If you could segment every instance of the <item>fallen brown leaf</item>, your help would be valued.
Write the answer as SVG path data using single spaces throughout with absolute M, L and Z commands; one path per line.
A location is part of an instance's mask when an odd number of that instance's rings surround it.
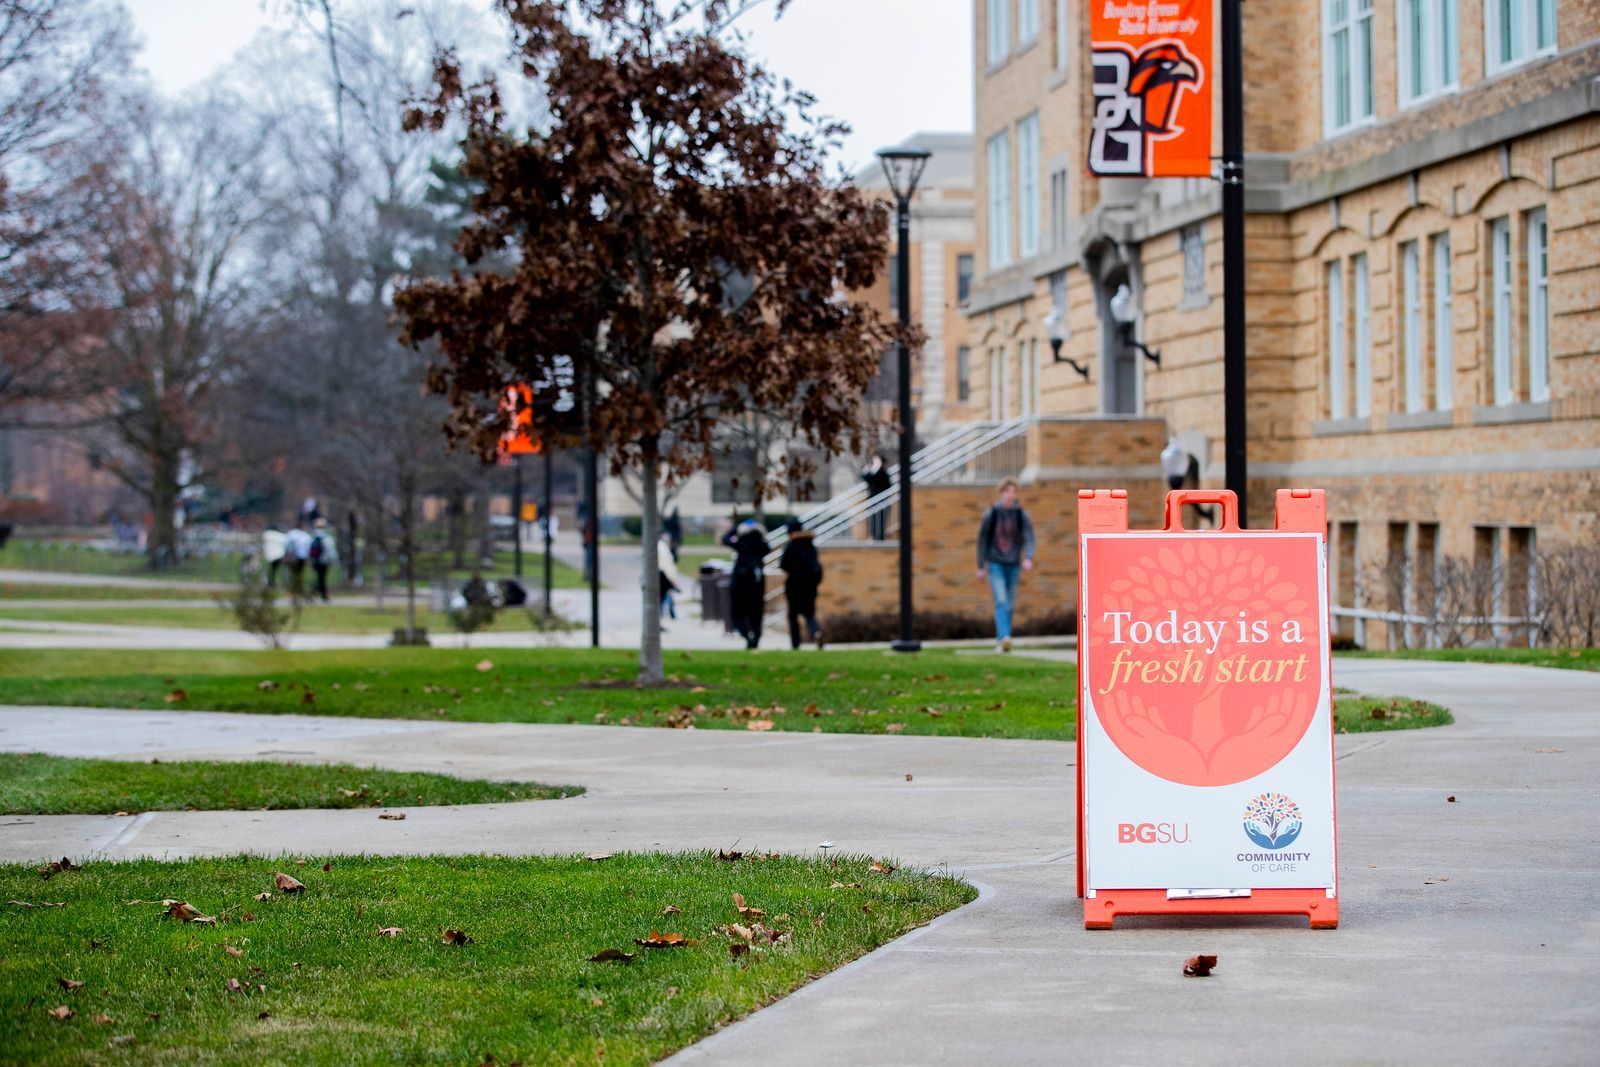
M 187 694 L 185 690 L 181 688 L 174 688 L 165 694 L 164 700 L 168 703 L 175 703 L 182 702 L 187 700 Z
M 1450 795 L 1445 799 L 1449 803 L 1456 803 L 1457 799 L 1455 795 Z
M 377 932 L 378 936 L 381 936 L 393 938 L 397 937 L 404 932 L 403 928 L 395 926 L 380 928 Z
M 747 941 L 754 939 L 754 934 L 751 929 L 740 924 L 734 923 L 727 925 L 726 929 L 729 934 Z
M 82 988 L 86 984 L 82 981 L 70 979 L 63 977 L 58 977 L 57 981 L 63 990 L 70 991 Z
M 203 915 L 199 910 L 186 902 L 176 901 L 169 906 L 166 914 L 182 922 L 206 925 L 215 925 L 216 918 Z
M 765 914 L 764 909 L 747 906 L 741 893 L 734 892 L 732 896 L 735 906 L 742 917 L 751 918 L 760 918 Z
M 476 670 L 485 673 L 493 670 L 493 662 L 487 659 L 484 659 L 476 664 Z
M 827 913 L 825 912 L 819 914 L 816 918 L 812 920 L 812 925 L 817 928 L 822 928 L 825 922 Z
M 305 888 L 304 884 L 286 873 L 278 872 L 275 876 L 275 885 L 277 890 L 284 893 L 292 893 L 303 892 Z
M 649 938 L 635 938 L 634 943 L 642 947 L 651 948 L 678 948 L 683 947 L 688 943 L 682 933 L 674 932 L 662 933 L 652 928 Z
M 406 819 L 406 813 L 383 812 L 379 816 L 379 820 L 402 821 Z
M 264 1020 L 270 1018 L 273 1014 L 269 1011 L 263 1010 L 258 1013 L 257 1020 Z
M 835 881 L 830 885 L 830 889 L 858 889 L 862 888 L 861 883 L 843 883 Z
M 588 853 L 585 858 L 590 861 L 595 862 L 603 861 L 612 857 L 614 853 L 606 852 L 597 852 Z
M 606 948 L 588 958 L 590 962 L 617 962 L 630 963 L 635 959 L 637 954 L 625 952 L 616 948 Z
M 224 953 L 233 958 L 243 958 L 244 951 L 232 945 L 224 945 Z
M 888 875 L 893 873 L 897 868 L 890 866 L 878 861 L 874 861 L 869 867 L 869 872 Z
M 258 894 L 253 898 L 257 901 L 266 901 L 270 900 L 272 896 L 272 892 L 263 892 Z
M 863 903 L 860 907 L 863 912 L 869 914 L 873 914 L 873 910 L 870 905 Z
M 742 942 L 735 941 L 729 943 L 728 948 L 731 956 L 737 958 L 749 952 L 750 948 L 749 944 Z
M 913 781 L 913 774 L 905 774 L 905 781 L 909 782 Z
M 887 724 L 884 729 L 888 733 L 901 733 L 905 728 L 905 724 L 897 722 Z
M 743 859 L 743 853 L 739 851 L 723 851 L 719 849 L 717 856 L 718 860 L 731 862 Z
M 256 685 L 259 691 L 271 691 L 276 690 L 279 686 L 277 682 L 272 680 L 263 680 Z
M 662 910 L 661 914 L 664 916 L 680 913 L 681 909 L 674 905 L 669 904 Z
M 96 1014 L 91 1017 L 93 1022 L 102 1025 L 110 1025 L 115 1023 L 115 1019 L 109 1015 L 103 1014 Z
M 1182 972 L 1185 976 L 1194 977 L 1207 977 L 1217 965 L 1219 958 L 1215 955 L 1196 955 L 1184 961 Z
M 441 940 L 443 944 L 450 945 L 459 946 L 471 943 L 473 939 L 462 931 L 454 929 L 447 929 L 442 932 Z
M 747 722 L 747 730 L 760 732 L 765 731 L 769 731 L 774 728 L 774 724 L 772 720 L 764 719 L 756 719 Z
M 233 993 L 240 992 L 243 988 L 240 982 L 235 978 L 229 977 L 224 985 L 229 993 Z
M 325 862 L 322 869 L 325 873 L 331 872 L 332 867 L 331 862 Z
M 61 1005 L 49 1010 L 49 1014 L 58 1020 L 65 1021 L 73 1017 L 74 1013 L 72 1009 L 65 1005 Z
M 74 865 L 69 858 L 64 857 L 59 861 L 54 861 L 38 870 L 43 880 L 47 880 L 59 873 L 74 869 Z

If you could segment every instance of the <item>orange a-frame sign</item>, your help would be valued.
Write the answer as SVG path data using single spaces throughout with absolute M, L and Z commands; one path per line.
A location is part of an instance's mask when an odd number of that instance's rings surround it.
M 1098 489 L 1079 493 L 1078 769 L 1077 794 L 1078 887 L 1088 928 L 1110 928 L 1117 914 L 1305 914 L 1315 929 L 1338 926 L 1334 767 L 1324 493 L 1320 490 L 1278 490 L 1275 530 L 1241 530 L 1235 494 L 1227 491 L 1180 490 L 1167 494 L 1164 530 L 1129 531 L 1127 491 Z M 1223 515 L 1219 530 L 1185 530 L 1181 521 L 1183 504 L 1216 504 Z

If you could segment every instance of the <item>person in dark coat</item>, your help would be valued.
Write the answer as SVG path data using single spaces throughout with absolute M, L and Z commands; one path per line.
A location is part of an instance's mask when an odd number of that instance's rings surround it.
M 891 479 L 887 466 L 881 453 L 875 453 L 868 465 L 863 468 L 861 473 L 869 499 L 888 491 L 891 485 Z M 888 511 L 887 506 L 881 506 L 870 514 L 871 539 L 881 541 L 886 539 Z
M 785 573 L 785 590 L 789 631 L 793 649 L 799 649 L 802 643 L 800 621 L 805 620 L 809 635 L 820 651 L 824 645 L 822 631 L 816 616 L 816 595 L 824 572 L 815 546 L 813 531 L 804 529 L 797 520 L 790 520 L 787 525 L 789 537 L 780 558 L 779 566 Z
M 756 649 L 761 639 L 765 609 L 764 560 L 770 549 L 760 525 L 752 520 L 745 520 L 723 537 L 722 543 L 734 550 L 735 560 L 732 574 L 731 599 L 732 618 L 736 631 L 747 641 L 747 648 Z
M 666 516 L 662 523 L 662 532 L 668 539 L 668 546 L 675 564 L 679 559 L 684 537 L 681 516 L 678 508 L 674 507 L 671 513 Z

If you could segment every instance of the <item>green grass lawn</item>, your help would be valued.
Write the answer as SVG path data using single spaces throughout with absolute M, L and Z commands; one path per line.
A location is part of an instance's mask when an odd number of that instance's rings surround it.
M 212 602 L 217 593 L 191 585 L 162 585 L 151 583 L 135 587 L 117 586 L 14 582 L 0 582 L 0 610 L 5 610 L 8 601 L 33 600 L 115 601 L 168 599 Z
M 1461 662 L 1501 663 L 1593 671 L 1600 670 L 1600 648 L 1567 649 L 1563 648 L 1454 648 L 1448 649 L 1363 651 L 1339 654 L 1363 658 L 1409 659 Z
M 730 863 L 704 854 L 618 855 L 594 863 L 578 856 L 534 858 L 443 857 L 429 858 L 331 857 L 94 863 L 42 879 L 33 866 L 0 866 L 0 897 L 41 906 L 0 905 L 0 1059 L 31 1064 L 220 1062 L 318 1064 L 467 1063 L 649 1064 L 977 895 L 962 882 L 903 871 L 875 872 L 866 858 L 749 858 Z M 185 901 L 216 924 L 183 923 L 165 914 L 163 900 Z M 682 935 L 682 947 L 640 947 L 653 933 Z M 305 883 L 293 896 L 274 890 L 277 871 Z M 766 914 L 739 913 L 733 894 Z M 591 962 L 608 949 L 634 958 Z M 444 943 L 447 929 L 466 935 L 464 944 Z
M 1076 673 L 1071 664 L 1026 657 L 934 651 L 908 655 L 876 651 L 804 652 L 667 652 L 670 689 L 635 689 L 635 653 L 621 650 L 553 649 L 516 650 L 380 649 L 318 652 L 30 650 L 0 653 L 0 703 L 328 714 L 377 717 L 834 732 L 1071 740 L 1076 728 Z M 1336 701 L 1337 729 L 1362 731 L 1448 722 L 1448 713 L 1371 716 L 1371 698 L 1343 696 Z
M 391 807 L 492 803 L 563 798 L 584 792 L 582 788 L 455 778 L 441 774 L 387 771 L 344 764 L 291 764 L 274 762 L 164 761 L 139 762 L 0 753 L 0 814 L 111 814 L 161 810 L 214 810 Z
M 232 612 L 213 601 L 209 604 L 197 602 L 194 606 L 119 606 L 116 602 L 68 607 L 32 607 L 21 601 L 0 604 L 0 624 L 9 619 L 28 621 L 233 630 L 238 628 Z M 381 610 L 369 605 L 308 603 L 301 616 L 298 632 L 368 634 L 388 633 L 405 624 L 404 598 L 390 596 Z M 500 631 L 523 631 L 535 629 L 527 607 L 500 610 L 488 629 Z M 456 633 L 447 614 L 425 611 L 426 597 L 422 597 L 418 612 L 418 624 L 436 634 Z
M 238 581 L 242 556 L 233 552 L 191 557 L 158 572 L 150 569 L 148 557 L 141 552 L 112 551 L 71 541 L 12 540 L 0 553 L 0 567 L 16 569 L 95 575 L 158 578 L 164 581 Z

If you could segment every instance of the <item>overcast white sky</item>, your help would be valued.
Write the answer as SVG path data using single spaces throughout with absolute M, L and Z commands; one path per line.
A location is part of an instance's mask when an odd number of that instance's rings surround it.
M 854 168 L 871 162 L 873 151 L 921 130 L 971 130 L 973 97 L 972 0 L 794 0 L 790 11 L 779 22 L 760 9 L 740 21 L 754 50 L 774 73 L 788 77 L 818 97 L 821 111 L 847 120 L 855 129 L 845 145 L 843 160 Z M 169 93 L 188 88 L 223 66 L 259 30 L 274 24 L 260 0 L 125 0 L 145 41 L 142 60 L 159 88 Z

